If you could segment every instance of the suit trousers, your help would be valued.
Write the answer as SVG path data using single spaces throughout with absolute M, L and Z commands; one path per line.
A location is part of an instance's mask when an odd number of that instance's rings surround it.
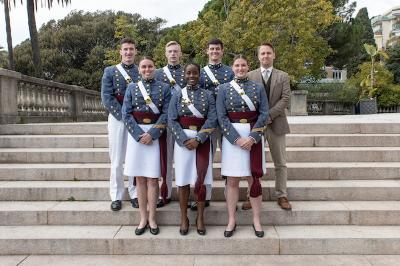
M 283 197 L 287 197 L 287 177 L 286 154 L 286 134 L 281 135 L 274 133 L 268 124 L 266 132 L 266 138 L 268 142 L 270 153 L 275 167 L 274 171 L 275 183 L 275 196 L 278 198 Z
M 110 196 L 112 201 L 118 200 L 122 200 L 124 193 L 125 189 L 124 185 L 123 166 L 125 160 L 127 140 L 127 135 L 128 133 L 123 122 L 118 120 L 113 116 L 109 113 L 108 122 L 108 131 L 109 153 L 110 160 L 111 164 L 110 179 Z M 133 185 L 133 178 L 129 177 L 129 183 L 128 190 L 131 197 L 136 194 L 135 188 Z

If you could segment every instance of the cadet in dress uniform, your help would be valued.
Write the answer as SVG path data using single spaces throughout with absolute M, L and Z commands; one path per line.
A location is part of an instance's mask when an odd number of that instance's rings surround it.
M 178 42 L 174 41 L 171 41 L 166 44 L 165 49 L 165 55 L 167 59 L 168 64 L 162 68 L 156 70 L 155 79 L 164 83 L 169 84 L 171 91 L 171 96 L 176 92 L 181 90 L 186 84 L 184 77 L 183 69 L 180 64 L 181 52 L 181 48 Z M 167 152 L 168 150 L 167 159 L 167 180 L 168 194 L 166 203 L 170 203 L 172 190 L 173 160 L 174 142 L 173 136 L 168 128 L 167 131 Z M 161 207 L 164 206 L 164 202 L 160 198 L 157 203 L 157 207 Z
M 253 209 L 253 228 L 257 237 L 263 237 L 264 235 L 260 220 L 260 214 L 262 198 L 262 187 L 259 179 L 262 177 L 266 170 L 263 134 L 268 115 L 268 106 L 266 94 L 264 89 L 261 85 L 248 80 L 247 73 L 249 69 L 247 60 L 242 54 L 235 57 L 232 68 L 235 74 L 235 79 L 229 83 L 220 86 L 217 98 L 217 110 L 218 120 L 223 134 L 221 162 L 221 175 L 227 176 L 226 189 L 226 196 L 229 219 L 228 224 L 224 233 L 225 237 L 231 237 L 236 227 L 235 215 L 236 211 L 236 206 L 239 196 L 239 182 L 241 177 L 247 177 L 248 182 L 250 189 L 250 199 Z
M 202 87 L 212 92 L 216 100 L 218 90 L 218 86 L 225 83 L 229 82 L 234 78 L 234 74 L 231 68 L 221 63 L 223 55 L 223 42 L 219 39 L 213 39 L 208 42 L 206 52 L 208 56 L 208 65 L 204 67 L 201 71 L 201 76 L 200 83 Z M 214 156 L 217 146 L 217 142 L 222 143 L 220 142 L 221 134 L 218 128 L 212 135 L 211 139 L 212 143 L 212 150 Z M 207 188 L 206 207 L 209 206 L 209 202 L 211 198 L 211 185 Z M 196 205 L 192 203 L 191 209 L 194 210 L 196 209 Z
M 120 54 L 122 58 L 121 63 L 115 66 L 106 67 L 102 78 L 101 96 L 103 104 L 109 112 L 108 126 L 109 155 L 111 163 L 110 185 L 111 209 L 117 211 L 121 209 L 122 205 L 121 201 L 123 197 L 124 190 L 123 165 L 125 159 L 127 135 L 126 129 L 122 120 L 121 110 L 126 89 L 129 83 L 137 82 L 139 78 L 138 68 L 134 65 L 134 60 L 136 53 L 135 45 L 132 39 L 125 38 L 121 40 Z M 132 178 L 130 178 L 128 190 L 131 198 L 132 204 L 136 197 L 136 194 Z
M 211 185 L 213 180 L 212 165 L 211 146 L 209 138 L 210 134 L 214 131 L 217 125 L 217 119 L 214 98 L 210 91 L 201 88 L 199 84 L 200 66 L 194 63 L 189 63 L 184 70 L 187 86 L 172 96 L 168 112 L 168 124 L 176 140 L 174 152 L 175 170 L 175 176 L 176 184 L 179 188 L 178 192 L 181 212 L 181 218 L 180 235 L 187 235 L 189 227 L 189 221 L 187 217 L 187 207 L 190 191 L 190 185 L 194 185 L 197 202 L 197 210 L 198 214 L 196 219 L 197 231 L 199 235 L 205 235 L 206 231 L 204 223 L 204 213 L 206 194 L 206 185 Z
M 139 64 L 139 70 L 142 80 L 137 83 L 129 85 L 124 100 L 122 111 L 123 120 L 129 133 L 128 136 L 125 167 L 124 174 L 128 176 L 134 176 L 136 181 L 139 204 L 140 216 L 140 222 L 134 233 L 140 235 L 144 233 L 148 223 L 151 234 L 158 234 L 159 230 L 156 221 L 156 204 L 159 193 L 158 177 L 163 177 L 162 194 L 164 199 L 166 199 L 166 157 L 167 153 L 166 148 L 166 132 L 168 105 L 171 97 L 168 84 L 154 80 L 155 68 L 154 61 L 149 57 L 143 57 Z M 150 211 L 147 215 L 147 207 Z

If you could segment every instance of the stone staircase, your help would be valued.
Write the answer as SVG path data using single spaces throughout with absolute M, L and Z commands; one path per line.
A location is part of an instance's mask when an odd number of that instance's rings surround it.
M 369 121 L 350 116 L 340 121 L 328 117 L 312 118 L 291 118 L 291 134 L 287 136 L 288 174 L 288 193 L 294 209 L 289 212 L 281 210 L 274 201 L 274 183 L 271 170 L 263 180 L 263 201 L 262 218 L 266 235 L 262 240 L 255 237 L 251 227 L 251 211 L 238 210 L 238 229 L 231 239 L 224 238 L 223 233 L 227 219 L 227 213 L 224 201 L 224 181 L 219 178 L 220 166 L 218 152 L 214 166 L 215 179 L 211 206 L 206 211 L 207 234 L 204 238 L 197 235 L 194 225 L 195 213 L 189 211 L 192 226 L 188 236 L 179 236 L 179 207 L 176 201 L 159 210 L 157 217 L 161 232 L 157 237 L 148 233 L 137 237 L 133 231 L 139 220 L 139 212 L 131 207 L 129 202 L 124 202 L 121 212 L 111 212 L 108 189 L 109 161 L 108 157 L 106 123 L 0 125 L 0 255 L 45 254 L 86 255 L 171 254 L 266 255 L 272 254 L 291 255 L 302 254 L 400 255 L 400 116 L 396 115 L 389 121 Z M 246 184 L 243 180 L 240 185 L 240 200 L 245 200 Z M 273 169 L 268 149 L 266 150 L 269 170 Z

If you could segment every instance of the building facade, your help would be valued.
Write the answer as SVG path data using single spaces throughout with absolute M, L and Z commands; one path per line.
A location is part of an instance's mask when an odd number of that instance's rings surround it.
M 376 16 L 371 19 L 371 23 L 373 28 L 375 41 L 378 49 L 382 49 L 384 50 L 388 47 L 392 46 L 396 43 L 400 43 L 400 6 L 396 6 L 381 15 Z

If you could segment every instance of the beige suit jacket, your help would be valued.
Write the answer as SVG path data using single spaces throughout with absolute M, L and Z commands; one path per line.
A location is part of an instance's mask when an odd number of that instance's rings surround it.
M 290 97 L 290 83 L 288 74 L 286 72 L 273 68 L 271 76 L 271 83 L 269 99 L 269 115 L 272 120 L 272 124 L 270 124 L 268 128 L 269 128 L 276 134 L 280 135 L 290 133 L 289 125 L 286 117 L 285 110 L 288 106 Z M 261 70 L 260 68 L 259 68 L 248 73 L 248 78 L 253 81 L 258 83 L 263 84 Z

